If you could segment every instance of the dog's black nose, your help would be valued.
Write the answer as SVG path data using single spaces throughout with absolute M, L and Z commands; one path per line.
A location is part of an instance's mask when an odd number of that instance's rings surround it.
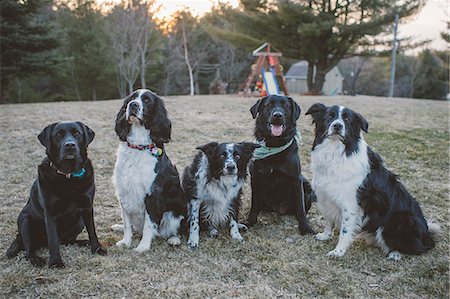
M 333 129 L 337 132 L 341 130 L 342 130 L 343 127 L 341 123 L 336 123 L 333 125 Z
M 272 115 L 274 116 L 272 117 L 280 118 L 284 115 L 279 111 L 275 111 Z
M 228 165 L 227 166 L 227 171 L 230 172 L 234 171 L 236 168 L 236 166 L 232 164 Z
M 139 108 L 139 104 L 136 102 L 131 102 L 129 106 L 131 108 L 129 109 L 134 109 L 138 110 Z
M 65 143 L 64 144 L 65 149 L 71 150 L 75 148 L 75 143 L 71 141 L 69 141 Z

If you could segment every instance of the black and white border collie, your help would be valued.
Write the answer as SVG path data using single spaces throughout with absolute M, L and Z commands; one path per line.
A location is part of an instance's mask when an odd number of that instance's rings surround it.
M 188 246 L 195 248 L 199 246 L 200 221 L 208 230 L 211 237 L 217 237 L 219 228 L 225 225 L 229 226 L 231 238 L 237 240 L 244 241 L 238 229 L 243 227 L 238 221 L 238 216 L 243 184 L 247 175 L 247 166 L 253 152 L 260 145 L 245 142 L 236 144 L 234 143 L 222 143 L 212 142 L 205 145 L 197 147 L 200 151 L 195 157 L 193 162 L 185 169 L 182 183 L 186 198 L 190 200 L 189 211 L 189 222 L 190 224 Z
M 134 250 L 139 253 L 149 250 L 153 239 L 158 235 L 168 240 L 170 245 L 180 245 L 179 229 L 181 221 L 186 217 L 186 205 L 180 183 L 178 172 L 167 156 L 164 149 L 164 144 L 170 141 L 171 123 L 167 116 L 167 112 L 162 99 L 149 90 L 141 89 L 134 92 L 125 98 L 123 105 L 117 115 L 115 130 L 121 142 L 118 147 L 113 180 L 122 211 L 123 225 L 114 225 L 111 229 L 118 231 L 123 229 L 124 233 L 123 239 L 116 244 L 120 246 L 131 247 L 133 232 L 142 233 L 142 238 L 139 244 Z
M 328 256 L 343 256 L 358 234 L 382 249 L 389 260 L 401 260 L 401 254 L 421 254 L 433 248 L 435 243 L 431 234 L 439 230 L 439 226 L 425 220 L 419 204 L 411 195 L 393 173 L 386 169 L 380 156 L 373 151 L 366 143 L 361 131 L 368 132 L 368 123 L 362 115 L 342 106 L 326 106 L 317 102 L 306 113 L 312 116 L 315 127 L 315 137 L 312 150 L 311 161 L 313 174 L 312 185 L 317 197 L 317 205 L 326 220 L 325 231 L 316 235 L 316 240 L 326 240 L 330 239 L 335 226 L 339 228 L 339 240 L 335 249 L 327 253 Z

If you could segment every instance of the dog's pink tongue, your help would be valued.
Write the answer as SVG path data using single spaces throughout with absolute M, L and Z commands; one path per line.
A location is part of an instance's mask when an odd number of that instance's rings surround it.
M 281 135 L 283 131 L 283 126 L 281 125 L 277 125 L 271 124 L 271 132 L 273 136 L 277 136 L 276 137 Z

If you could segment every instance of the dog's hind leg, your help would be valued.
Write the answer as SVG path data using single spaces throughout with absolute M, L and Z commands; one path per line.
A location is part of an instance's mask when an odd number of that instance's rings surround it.
M 11 244 L 6 253 L 6 257 L 8 258 L 12 258 L 16 256 L 20 251 L 24 250 L 24 246 L 22 241 L 20 235 L 18 234 Z

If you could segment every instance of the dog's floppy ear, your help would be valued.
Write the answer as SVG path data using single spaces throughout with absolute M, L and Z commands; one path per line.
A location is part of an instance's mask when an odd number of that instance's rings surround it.
M 207 155 L 210 155 L 215 152 L 214 151 L 218 145 L 218 143 L 216 142 L 212 142 L 196 147 L 196 149 L 200 150 Z
M 251 142 L 242 142 L 238 144 L 243 147 L 244 151 L 250 155 L 251 156 L 256 148 L 260 148 L 261 146 L 261 145 Z
M 292 119 L 295 121 L 299 119 L 301 113 L 301 109 L 299 105 L 290 97 L 286 97 L 290 100 L 292 108 Z
M 313 118 L 313 122 L 317 123 L 319 119 L 323 116 L 323 114 L 327 107 L 324 104 L 320 103 L 316 103 L 312 105 L 305 114 L 306 115 L 311 115 Z
M 38 138 L 42 145 L 46 147 L 48 149 L 50 149 L 51 145 L 51 134 L 53 130 L 53 129 L 57 124 L 56 122 L 45 127 L 42 131 L 38 136 Z
M 261 104 L 265 101 L 264 100 L 268 98 L 269 97 L 264 97 L 260 99 L 251 107 L 250 111 L 252 115 L 252 116 L 254 120 L 257 116 L 259 112 Z
M 117 115 L 115 125 L 115 131 L 121 141 L 126 141 L 131 128 L 131 126 L 126 119 L 126 111 L 128 102 L 127 99 L 129 98 L 126 98 L 122 106 Z
M 85 138 L 86 144 L 86 146 L 90 144 L 93 140 L 95 135 L 95 132 L 90 128 L 82 122 L 77 122 L 77 124 L 78 124 L 82 127 Z
M 361 127 L 361 128 L 364 132 L 368 133 L 368 131 L 369 125 L 367 121 L 361 114 L 357 113 L 356 112 L 356 116 L 360 123 Z
M 150 127 L 151 135 L 152 138 L 158 146 L 162 146 L 163 143 L 168 143 L 171 138 L 171 121 L 169 120 L 166 108 L 162 99 L 155 95 L 154 94 L 155 105 Z

